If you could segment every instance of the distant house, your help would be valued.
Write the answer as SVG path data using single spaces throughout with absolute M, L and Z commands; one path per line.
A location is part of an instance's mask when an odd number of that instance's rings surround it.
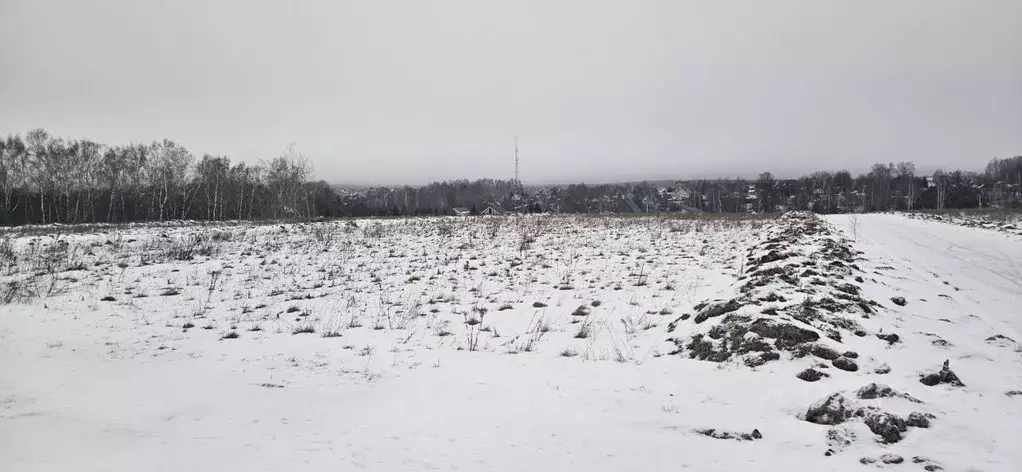
M 687 205 L 682 204 L 678 204 L 680 205 L 677 205 L 679 209 L 679 212 L 684 213 L 695 213 L 693 214 L 703 213 L 703 211 L 695 207 Z
M 506 210 L 499 206 L 488 206 L 480 213 L 483 215 L 497 215 L 497 216 L 506 214 Z
M 471 210 L 467 208 L 463 207 L 455 207 L 451 209 L 452 215 L 457 216 L 468 216 L 471 214 Z
M 684 188 L 681 182 L 677 182 L 674 187 L 668 188 L 663 192 L 661 192 L 667 196 L 668 201 L 679 204 L 689 200 L 691 193 L 688 189 Z

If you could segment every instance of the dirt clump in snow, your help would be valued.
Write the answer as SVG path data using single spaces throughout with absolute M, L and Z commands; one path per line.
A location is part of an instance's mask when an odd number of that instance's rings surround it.
M 935 416 L 929 413 L 924 413 L 914 412 L 909 414 L 908 418 L 906 420 L 906 425 L 911 427 L 924 428 L 930 428 L 930 421 L 936 418 Z
M 820 339 L 820 335 L 815 331 L 799 327 L 792 323 L 777 322 L 769 319 L 758 319 L 749 326 L 748 330 L 765 338 L 774 339 L 775 346 L 779 349 L 786 350 L 790 350 L 801 344 L 814 342 Z
M 746 355 L 745 363 L 751 367 L 755 367 L 768 361 L 778 359 L 779 355 L 774 351 L 772 346 L 759 335 L 751 331 L 747 326 L 751 318 L 747 316 L 731 314 L 726 317 L 721 323 L 712 327 L 707 333 L 693 335 L 686 344 L 683 339 L 672 338 L 668 340 L 673 342 L 680 348 L 674 354 L 680 354 L 683 350 L 688 352 L 689 358 L 717 362 L 723 362 L 735 356 Z
M 880 411 L 866 411 L 864 422 L 874 434 L 881 437 L 884 443 L 890 444 L 900 442 L 903 438 L 903 433 L 907 431 L 908 426 L 905 420 L 895 415 Z
M 900 341 L 900 336 L 895 333 L 890 333 L 888 334 L 877 334 L 876 337 L 887 342 L 890 346 Z
M 832 363 L 833 366 L 841 370 L 849 372 L 854 372 L 858 370 L 858 365 L 853 360 L 846 357 L 840 357 L 833 360 Z
M 812 368 L 808 368 L 796 374 L 796 377 L 804 381 L 809 382 L 814 382 L 820 380 L 829 376 L 830 375 L 820 371 Z
M 949 360 L 946 360 L 941 369 L 937 372 L 923 374 L 920 378 L 921 383 L 928 386 L 935 386 L 939 384 L 948 384 L 955 387 L 964 387 L 965 385 L 949 367 Z
M 928 458 L 920 456 L 914 456 L 911 461 L 916 464 L 924 464 L 924 471 L 931 472 L 943 470 L 943 467 Z
M 699 434 L 716 439 L 723 439 L 741 441 L 750 441 L 762 439 L 762 435 L 758 429 L 754 429 L 749 433 L 743 433 L 730 431 L 720 430 L 712 428 L 700 428 L 693 431 Z
M 889 464 L 899 464 L 904 462 L 904 457 L 894 454 L 883 454 L 880 459 L 882 463 Z
M 760 265 L 772 262 L 783 260 L 792 256 L 787 253 L 780 252 L 776 250 L 771 250 L 757 260 Z
M 1007 336 L 999 334 L 988 337 L 985 340 L 988 345 L 989 344 L 1006 348 L 1011 349 L 1016 349 L 1018 345 L 1015 340 Z
M 862 399 L 891 398 L 902 398 L 914 403 L 922 403 L 921 401 L 907 394 L 899 392 L 884 384 L 870 383 L 860 388 L 856 393 L 857 398 Z
M 853 429 L 839 426 L 828 430 L 826 438 L 829 449 L 825 452 L 824 456 L 830 456 L 850 445 L 857 439 L 857 435 Z
M 726 351 L 716 349 L 714 344 L 708 340 L 701 334 L 697 334 L 690 339 L 687 345 L 684 346 L 688 353 L 690 359 L 706 360 L 716 362 L 723 362 L 730 358 L 730 353 Z
M 812 404 L 800 418 L 814 424 L 835 426 L 850 421 L 862 421 L 881 442 L 890 444 L 901 441 L 910 427 L 928 428 L 934 415 L 916 412 L 910 414 L 907 419 L 886 411 L 875 405 L 861 403 L 842 392 L 837 392 Z M 903 399 L 915 404 L 922 402 L 906 394 L 900 393 L 885 385 L 874 384 L 866 385 L 856 391 L 855 396 L 861 400 L 873 400 L 881 398 Z M 835 433 L 828 432 L 829 443 L 831 438 Z
M 718 317 L 737 310 L 744 305 L 737 300 L 733 299 L 725 302 L 710 304 L 702 308 L 693 321 L 698 324 L 703 322 L 710 318 Z
M 570 314 L 573 316 L 588 316 L 590 313 L 590 309 L 584 305 L 580 305 Z
M 810 348 L 810 353 L 815 356 L 827 360 L 832 360 L 836 359 L 841 356 L 837 351 L 833 349 L 823 345 L 817 344 L 813 344 Z
M 835 425 L 840 424 L 853 416 L 856 410 L 855 404 L 842 393 L 834 393 L 826 398 L 815 403 L 809 407 L 804 417 L 805 421 L 817 424 L 826 425 Z

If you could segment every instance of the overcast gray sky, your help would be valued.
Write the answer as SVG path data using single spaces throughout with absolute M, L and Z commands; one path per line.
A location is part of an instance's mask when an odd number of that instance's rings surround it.
M 522 179 L 528 183 L 556 181 L 604 181 L 746 174 L 769 170 L 780 175 L 838 168 L 864 169 L 876 161 L 914 160 L 921 168 L 958 167 L 981 169 L 990 158 L 1022 154 L 1022 0 L 745 1 L 461 0 L 270 1 L 0 0 L 0 134 L 42 127 L 56 134 L 114 144 L 173 138 L 200 156 L 205 152 L 251 161 L 281 152 L 290 140 L 313 159 L 318 176 L 332 182 L 421 183 L 435 179 L 513 176 L 512 141 L 516 133 L 521 139 Z

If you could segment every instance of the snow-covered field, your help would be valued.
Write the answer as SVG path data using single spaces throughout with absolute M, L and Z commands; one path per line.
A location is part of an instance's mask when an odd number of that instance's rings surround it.
M 307 224 L 102 227 L 72 234 L 65 228 L 33 228 L 0 236 L 0 470 L 470 470 L 853 470 L 880 469 L 1016 471 L 1022 460 L 1022 394 L 1022 337 L 1022 240 L 1010 235 L 893 215 L 797 216 L 771 219 L 560 216 L 367 220 Z M 941 365 L 946 359 L 962 386 Z

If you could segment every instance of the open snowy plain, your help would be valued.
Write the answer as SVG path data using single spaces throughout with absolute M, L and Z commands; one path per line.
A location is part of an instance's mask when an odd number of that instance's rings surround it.
M 551 216 L 368 220 L 299 224 L 234 224 L 12 229 L 0 234 L 0 471 L 371 470 L 391 471 L 912 470 L 1019 471 L 1022 455 L 1022 237 L 1004 232 L 890 215 L 835 216 L 789 215 L 778 219 Z

